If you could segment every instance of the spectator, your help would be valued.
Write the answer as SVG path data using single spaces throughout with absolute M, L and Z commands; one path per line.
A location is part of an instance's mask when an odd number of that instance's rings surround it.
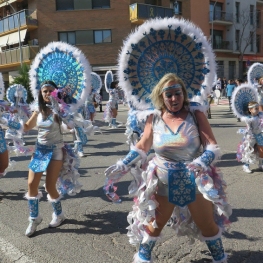
M 10 16 L 11 14 L 10 10 L 8 8 L 6 11 L 6 16 Z
M 226 94 L 226 87 L 228 83 L 227 82 L 226 78 L 224 77 L 222 81 L 222 86 L 221 84 L 222 88 L 222 92 L 221 93 L 222 97 L 227 97 Z
M 231 100 L 232 94 L 235 88 L 236 87 L 234 82 L 233 80 L 229 80 L 228 83 L 227 87 L 226 85 L 226 90 L 227 96 L 229 103 L 229 110 L 231 110 Z

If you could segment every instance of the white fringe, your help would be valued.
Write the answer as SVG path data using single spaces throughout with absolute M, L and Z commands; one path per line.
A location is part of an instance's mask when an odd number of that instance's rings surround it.
M 34 197 L 30 197 L 28 193 L 28 191 L 24 196 L 24 198 L 28 200 L 33 200 L 38 199 L 39 201 L 41 197 L 42 199 L 43 195 L 41 191 L 39 191 L 37 196 Z
M 184 33 L 193 38 L 195 35 L 196 39 L 196 42 L 202 42 L 202 47 L 201 51 L 204 55 L 205 62 L 209 61 L 209 65 L 205 65 L 210 71 L 205 77 L 203 84 L 207 87 L 204 89 L 200 88 L 201 96 L 195 96 L 191 101 L 201 102 L 199 103 L 203 104 L 207 99 L 207 95 L 211 93 L 213 83 L 216 73 L 216 69 L 215 56 L 212 50 L 211 46 L 206 37 L 203 33 L 201 29 L 189 21 L 183 19 L 171 18 L 157 18 L 155 19 L 149 20 L 137 28 L 126 38 L 118 59 L 118 76 L 119 84 L 125 92 L 126 97 L 132 101 L 135 108 L 140 110 L 144 110 L 150 107 L 148 103 L 142 102 L 138 102 L 137 97 L 132 95 L 133 87 L 129 81 L 125 81 L 125 75 L 124 71 L 127 66 L 130 56 L 126 55 L 127 51 L 132 51 L 131 45 L 140 41 L 144 36 L 143 34 L 149 32 L 151 28 L 158 30 L 168 30 L 168 25 L 172 25 L 172 30 L 180 26 L 183 33 Z
M 82 92 L 79 99 L 77 99 L 77 103 L 73 104 L 70 105 L 70 110 L 71 112 L 75 112 L 79 107 L 83 105 L 87 97 L 91 90 L 91 67 L 87 59 L 83 53 L 82 52 L 82 51 L 75 47 L 66 43 L 57 41 L 59 42 L 50 42 L 46 47 L 42 48 L 35 58 L 31 66 L 29 71 L 30 83 L 30 88 L 34 98 L 36 100 L 38 99 L 39 89 L 41 87 L 37 87 L 37 78 L 36 74 L 35 69 L 38 68 L 43 58 L 43 55 L 54 52 L 55 48 L 66 53 L 72 52 L 73 55 L 77 61 L 81 64 L 84 69 L 83 72 L 85 84 L 86 87 Z

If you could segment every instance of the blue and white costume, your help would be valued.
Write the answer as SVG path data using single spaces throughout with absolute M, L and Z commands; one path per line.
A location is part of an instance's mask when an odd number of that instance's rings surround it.
M 146 229 L 150 223 L 153 228 L 159 228 L 155 220 L 158 203 L 155 199 L 155 194 L 166 196 L 175 206 L 172 216 L 175 222 L 172 226 L 178 235 L 187 235 L 191 240 L 195 238 L 205 241 L 213 257 L 213 262 L 220 263 L 227 263 L 227 257 L 224 251 L 221 239 L 221 233 L 229 222 L 228 218 L 233 211 L 227 201 L 225 192 L 226 184 L 221 174 L 215 165 L 220 155 L 219 146 L 210 144 L 202 148 L 199 131 L 195 117 L 195 109 L 206 113 L 207 107 L 207 95 L 211 93 L 211 89 L 215 74 L 215 64 L 213 52 L 202 31 L 190 22 L 180 19 L 169 18 L 149 20 L 135 30 L 125 41 L 119 59 L 119 82 L 132 106 L 129 116 L 129 131 L 133 126 L 141 132 L 141 124 L 145 123 L 148 116 L 153 115 L 152 127 L 154 156 L 145 169 L 144 165 L 147 161 L 147 153 L 131 144 L 131 150 L 127 155 L 105 171 L 106 179 L 104 189 L 107 196 L 114 202 L 119 201 L 114 184 L 129 172 L 133 175 L 134 180 L 129 187 L 129 193 L 134 196 L 134 204 L 127 218 L 129 223 L 128 232 L 129 242 L 134 245 L 139 245 L 139 249 L 134 258 L 134 263 L 152 263 L 151 251 L 159 237 L 150 236 Z M 166 73 L 173 73 L 182 79 L 186 87 L 191 106 L 187 108 L 188 114 L 186 118 L 176 131 L 172 131 L 164 122 L 159 110 L 155 109 L 149 96 L 154 88 Z M 207 238 L 201 235 L 201 230 L 194 224 L 187 205 L 195 200 L 197 194 L 201 194 L 214 205 L 214 218 L 220 230 L 217 235 Z M 197 173 L 192 172 L 197 167 L 201 167 L 201 172 Z M 134 112 L 136 118 L 132 119 Z M 141 112 L 140 116 L 136 111 Z M 130 125 L 134 121 L 135 125 Z
M 243 135 L 242 141 L 238 144 L 237 155 L 237 160 L 244 163 L 243 168 L 244 172 L 251 173 L 248 165 L 259 162 L 261 168 L 261 161 L 258 157 L 256 153 L 254 148 L 256 143 L 260 143 L 261 129 L 261 125 L 262 113 L 259 113 L 259 116 L 253 117 L 248 114 L 248 103 L 252 101 L 259 102 L 259 97 L 257 91 L 252 84 L 242 84 L 234 90 L 231 100 L 232 109 L 234 114 L 244 122 L 246 123 L 246 128 L 238 130 L 238 133 Z

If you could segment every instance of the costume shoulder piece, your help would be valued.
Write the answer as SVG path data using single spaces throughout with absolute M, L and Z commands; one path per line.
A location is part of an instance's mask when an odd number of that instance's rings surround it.
M 254 63 L 249 69 L 247 75 L 247 77 L 248 83 L 252 85 L 252 84 L 256 84 L 258 79 L 262 77 L 263 77 L 263 64 L 261 63 Z
M 71 111 L 76 111 L 84 102 L 91 89 L 91 68 L 89 63 L 84 54 L 79 49 L 64 42 L 51 42 L 38 53 L 33 62 L 29 71 L 31 91 L 35 99 L 37 100 L 42 81 L 51 80 L 60 88 L 64 89 L 63 94 L 71 98 L 71 106 L 70 104 Z
M 104 83 L 105 87 L 105 89 L 109 94 L 109 91 L 111 84 L 112 83 L 114 78 L 113 79 L 113 75 L 112 71 L 107 71 L 105 77 Z
M 248 103 L 251 101 L 258 101 L 258 95 L 256 90 L 252 85 L 248 84 L 243 84 L 234 89 L 231 100 L 231 105 L 233 112 L 238 118 L 247 117 L 248 115 Z
M 102 83 L 101 78 L 97 73 L 93 72 L 91 74 L 91 81 L 92 93 L 99 93 L 102 86 Z
M 7 89 L 6 93 L 6 97 L 9 102 L 13 105 L 15 105 L 19 103 L 25 104 L 27 100 L 27 95 L 28 97 L 27 91 L 24 86 L 23 86 L 20 84 L 14 84 Z
M 187 88 L 188 96 L 191 101 L 203 104 L 211 90 L 215 75 L 215 59 L 211 47 L 203 33 L 200 29 L 190 22 L 182 19 L 169 18 L 163 19 L 155 19 L 147 21 L 136 29 L 135 32 L 131 33 L 126 40 L 119 57 L 119 69 L 118 74 L 119 84 L 125 92 L 127 99 L 132 102 L 134 107 L 139 110 L 144 110 L 152 107 L 151 101 L 149 97 L 153 89 L 162 77 L 168 73 L 174 73 L 183 80 Z

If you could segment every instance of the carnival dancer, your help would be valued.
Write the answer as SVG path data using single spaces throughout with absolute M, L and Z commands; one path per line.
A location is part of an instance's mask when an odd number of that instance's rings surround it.
M 263 82 L 263 64 L 261 63 L 254 63 L 249 69 L 247 75 L 248 84 L 249 84 L 257 89 L 258 93 L 259 105 L 259 110 L 262 111 L 263 111 L 263 86 L 262 88 Z
M 6 172 L 4 171 L 7 169 L 9 162 L 9 158 L 8 151 L 5 139 L 5 135 L 3 130 L 1 126 L 0 127 L 0 179 L 4 176 Z M 0 120 L 1 118 L 2 112 L 7 109 L 7 106 L 4 100 L 3 99 L 5 94 L 5 90 L 4 85 L 2 73 L 0 73 Z M 1 189 L 0 191 L 1 193 Z
M 38 128 L 38 133 L 35 151 L 32 159 L 29 165 L 28 188 L 28 193 L 24 196 L 28 201 L 29 211 L 30 209 L 29 224 L 24 235 L 28 236 L 32 236 L 35 232 L 42 219 L 39 213 L 39 201 L 42 195 L 38 188 L 43 172 L 46 171 L 46 179 L 45 188 L 48 193 L 47 197 L 51 204 L 53 209 L 52 219 L 48 227 L 57 227 L 66 219 L 60 201 L 64 194 L 74 195 L 80 191 L 81 185 L 78 181 L 79 175 L 78 170 L 79 164 L 79 160 L 69 145 L 64 144 L 63 140 L 62 131 L 64 126 L 71 129 L 76 125 L 73 115 L 76 110 L 83 104 L 90 90 L 90 66 L 83 53 L 75 47 L 62 42 L 52 42 L 42 49 L 37 55 L 30 69 L 30 85 L 35 101 L 32 105 L 33 114 L 24 126 L 24 130 L 29 130 L 37 126 Z M 67 104 L 63 101 L 63 97 L 72 97 L 72 104 Z M 62 88 L 58 91 L 58 86 Z
M 214 57 L 211 47 L 200 29 L 188 21 L 170 18 L 168 19 L 157 19 L 148 21 L 136 29 L 127 39 L 120 55 L 119 72 L 119 82 L 122 87 L 127 90 L 128 97 L 136 108 L 145 111 L 146 123 L 143 135 L 138 143 L 133 147 L 126 157 L 110 167 L 105 171 L 106 179 L 104 189 L 109 196 L 116 189 L 114 183 L 119 181 L 121 177 L 130 171 L 136 179 L 129 187 L 130 192 L 134 195 L 133 211 L 128 214 L 128 234 L 131 244 L 135 245 L 139 244 L 139 250 L 134 256 L 134 263 L 153 262 L 151 254 L 163 228 L 171 217 L 175 218 L 176 224 L 171 225 L 179 235 L 188 235 L 191 239 L 196 238 L 206 242 L 213 258 L 213 262 L 222 263 L 227 262 L 227 257 L 222 244 L 221 235 L 225 225 L 229 223 L 228 218 L 231 214 L 232 210 L 226 199 L 226 195 L 224 191 L 226 184 L 215 165 L 220 155 L 220 151 L 209 124 L 205 115 L 207 108 L 206 101 L 212 85 L 215 73 L 215 64 Z M 146 170 L 137 165 L 139 160 L 143 165 L 148 151 L 152 146 L 155 152 L 154 158 L 150 161 Z M 154 111 L 145 110 L 153 107 Z M 182 48 L 182 52 L 175 51 Z
M 22 128 L 24 124 L 29 118 L 31 114 L 30 108 L 26 102 L 27 100 L 27 91 L 22 85 L 18 84 L 14 84 L 7 89 L 6 93 L 6 97 L 9 102 L 10 102 L 11 106 L 13 109 L 13 113 L 7 112 L 5 116 L 8 120 L 13 122 L 14 123 L 21 123 L 22 125 L 19 125 L 21 128 L 18 128 L 18 126 L 14 126 L 10 125 L 6 131 L 5 138 L 8 140 L 12 140 L 13 142 L 14 147 L 15 147 L 20 144 L 25 145 Z M 8 123 L 11 124 L 11 122 Z
M 257 101 L 258 101 L 258 94 L 256 89 L 252 85 L 248 84 L 242 84 L 234 90 L 232 95 L 231 102 L 233 113 L 239 118 L 246 123 L 247 128 L 239 129 L 238 133 L 243 135 L 242 141 L 238 144 L 237 155 L 237 160 L 244 163 L 242 167 L 244 172 L 251 173 L 250 164 L 259 163 L 259 168 L 262 169 L 262 161 L 255 150 L 259 147 L 256 146 L 257 142 L 257 138 L 256 133 L 260 133 L 260 121 L 257 122 L 258 118 L 262 118 L 262 112 L 258 113 L 258 116 L 253 117 L 255 111 L 259 109 Z M 250 105 L 251 101 L 255 101 L 257 102 Z
M 100 96 L 100 90 L 102 87 L 102 82 L 100 76 L 94 72 L 92 72 L 91 75 L 91 91 L 87 98 L 85 102 L 85 106 L 84 115 L 86 120 L 94 121 L 95 112 L 96 112 L 94 105 L 94 101 L 99 104 L 101 99 Z
M 106 105 L 106 107 L 104 113 L 104 121 L 109 123 L 109 127 L 111 128 L 115 128 L 119 127 L 117 125 L 116 119 L 118 111 L 118 103 L 119 99 L 118 95 L 118 91 L 117 86 L 118 88 L 118 83 L 114 81 L 113 80 L 113 75 L 111 71 L 108 71 L 105 76 L 105 88 L 106 90 L 109 94 L 109 100 Z

